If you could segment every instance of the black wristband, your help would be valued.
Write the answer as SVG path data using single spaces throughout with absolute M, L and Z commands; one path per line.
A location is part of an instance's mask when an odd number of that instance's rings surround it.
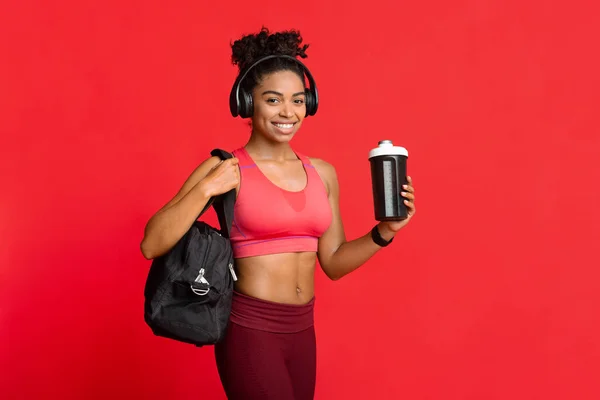
M 384 247 L 388 246 L 392 242 L 394 238 L 393 238 L 388 241 L 382 238 L 378 230 L 378 226 L 376 224 L 371 231 L 371 236 L 373 241 L 378 245 L 382 247 Z

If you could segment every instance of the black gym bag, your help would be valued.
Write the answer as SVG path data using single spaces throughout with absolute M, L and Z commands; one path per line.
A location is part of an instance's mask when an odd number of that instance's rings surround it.
M 145 285 L 144 319 L 155 335 L 199 346 L 211 345 L 223 340 L 229 320 L 235 276 L 233 253 L 229 238 L 232 224 L 236 192 L 235 188 L 224 194 L 211 198 L 200 214 L 201 215 L 212 205 L 216 211 L 221 229 L 219 230 L 203 222 L 196 220 L 191 227 L 169 252 L 153 260 Z M 231 154 L 216 148 L 210 154 L 224 159 L 232 158 Z

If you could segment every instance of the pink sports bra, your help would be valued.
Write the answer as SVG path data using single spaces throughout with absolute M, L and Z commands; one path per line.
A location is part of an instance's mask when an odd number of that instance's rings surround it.
M 307 176 L 307 184 L 302 191 L 294 192 L 288 191 L 275 185 L 262 173 L 245 148 L 241 147 L 231 152 L 239 159 L 240 175 L 240 187 L 234 209 L 234 219 L 230 238 L 235 258 L 239 258 L 278 253 L 292 252 L 317 251 L 319 237 L 325 232 L 331 223 L 332 215 L 325 186 L 308 157 L 295 153 L 302 162 Z

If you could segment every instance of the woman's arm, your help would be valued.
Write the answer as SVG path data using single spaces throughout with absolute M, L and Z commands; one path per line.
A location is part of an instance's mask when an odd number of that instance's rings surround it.
M 211 157 L 200 164 L 188 178 L 176 195 L 154 215 L 150 219 L 145 228 L 144 237 L 140 245 L 141 252 L 146 259 L 151 259 L 161 256 L 171 249 L 192 225 L 208 202 L 211 197 L 224 193 L 237 186 L 239 181 L 238 160 L 234 158 L 221 162 L 220 157 Z
M 332 222 L 329 228 L 319 240 L 318 251 L 319 262 L 323 270 L 330 279 L 337 280 L 357 269 L 379 251 L 382 247 L 373 242 L 370 232 L 354 240 L 347 241 L 339 209 L 339 186 L 337 177 L 334 167 L 324 161 L 314 159 L 313 164 L 326 184 L 329 194 L 329 201 L 333 216 Z M 398 223 L 379 222 L 378 227 L 380 235 L 387 241 L 391 240 L 400 228 L 406 225 L 414 213 L 414 199 L 412 185 L 408 185 L 406 198 L 411 200 L 406 203 L 410 210 L 408 219 Z

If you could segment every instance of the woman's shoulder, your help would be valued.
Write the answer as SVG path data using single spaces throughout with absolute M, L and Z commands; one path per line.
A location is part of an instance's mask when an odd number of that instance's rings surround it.
M 337 175 L 335 168 L 332 164 L 322 159 L 318 158 L 308 157 L 311 163 L 323 182 L 324 182 L 327 188 L 327 192 L 330 193 L 332 188 L 336 188 L 338 184 Z
M 311 163 L 317 170 L 321 171 L 326 174 L 334 174 L 335 176 L 335 167 L 330 163 L 320 158 L 308 157 Z

